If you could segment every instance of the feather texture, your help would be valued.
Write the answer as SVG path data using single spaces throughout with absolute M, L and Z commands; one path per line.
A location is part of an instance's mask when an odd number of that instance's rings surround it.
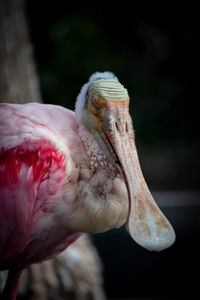
M 58 253 L 80 235 L 79 233 L 75 234 L 63 229 L 58 230 L 59 223 L 55 221 L 58 216 L 53 213 L 60 198 L 64 197 L 67 185 L 71 177 L 73 177 L 74 168 L 71 154 L 75 147 L 79 147 L 80 141 L 76 134 L 73 134 L 76 129 L 76 123 L 74 119 L 74 113 L 61 107 L 32 103 L 21 106 L 21 105 L 0 104 L 0 108 L 0 219 L 0 249 L 1 253 L 0 264 L 6 265 L 6 261 L 13 261 L 13 265 L 19 257 L 23 257 L 26 251 L 26 261 L 39 261 Z M 35 240 L 40 239 L 43 241 L 48 237 L 44 247 L 44 254 L 41 250 L 41 241 L 39 247 Z M 56 237 L 50 238 L 47 236 L 56 232 Z M 27 249 L 32 253 L 27 255 Z M 48 248 L 48 256 L 45 250 Z M 72 149 L 68 149 L 70 144 Z M 63 239 L 65 242 L 63 246 Z

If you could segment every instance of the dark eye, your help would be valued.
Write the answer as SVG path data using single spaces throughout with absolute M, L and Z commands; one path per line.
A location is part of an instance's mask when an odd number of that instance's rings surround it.
M 92 102 L 94 106 L 97 106 L 99 102 L 97 97 L 98 96 L 94 95 L 92 97 Z

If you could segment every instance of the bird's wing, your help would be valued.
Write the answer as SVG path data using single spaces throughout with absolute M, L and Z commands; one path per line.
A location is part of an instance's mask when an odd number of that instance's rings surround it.
M 75 143 L 75 135 L 76 125 L 73 112 L 57 106 L 45 105 L 33 103 L 25 105 L 0 104 L 0 251 L 16 251 L 17 246 L 24 245 L 32 227 L 34 222 L 37 222 L 37 212 L 44 213 L 49 209 L 53 209 L 50 201 L 55 198 L 56 193 L 61 193 L 73 168 L 73 162 L 68 145 Z

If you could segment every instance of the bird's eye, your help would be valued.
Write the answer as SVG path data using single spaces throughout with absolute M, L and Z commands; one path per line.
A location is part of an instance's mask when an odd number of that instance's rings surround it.
M 96 95 L 93 95 L 92 98 L 92 103 L 94 106 L 98 106 L 99 102 L 99 101 Z

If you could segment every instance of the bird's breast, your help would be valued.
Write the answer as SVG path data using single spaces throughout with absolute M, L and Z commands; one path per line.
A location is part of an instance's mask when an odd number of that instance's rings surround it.
M 128 214 L 128 199 L 127 190 L 123 179 L 118 176 L 114 177 L 104 169 L 103 169 L 96 172 L 87 182 L 84 180 L 80 181 L 76 188 L 77 193 L 77 197 L 72 201 L 69 207 L 69 198 L 66 198 L 63 202 L 59 210 L 61 214 L 65 209 L 65 216 L 63 213 L 63 219 L 65 226 L 75 231 L 88 232 L 103 232 L 113 228 L 122 226 L 126 222 Z M 70 214 L 66 214 L 67 209 Z

